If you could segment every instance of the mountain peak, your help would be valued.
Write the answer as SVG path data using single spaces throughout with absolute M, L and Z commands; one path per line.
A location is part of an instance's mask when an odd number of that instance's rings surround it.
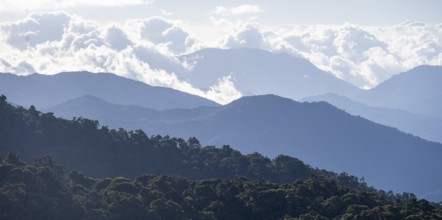
M 191 65 L 190 71 L 183 76 L 192 84 L 198 88 L 207 89 L 219 82 L 224 77 L 228 77 L 232 78 L 236 89 L 246 95 L 258 95 L 271 93 L 297 100 L 307 96 L 318 95 L 328 92 L 332 92 L 347 96 L 355 95 L 359 93 L 360 89 L 336 77 L 332 74 L 321 70 L 313 65 L 308 60 L 292 56 L 286 53 L 274 53 L 258 49 L 243 48 L 241 49 L 204 49 L 191 54 L 185 55 L 179 58 Z
M 259 102 L 269 104 L 273 102 L 284 102 L 282 101 L 289 102 L 297 102 L 293 100 L 288 98 L 283 97 L 273 94 L 263 94 L 265 95 L 246 96 L 240 98 L 228 104 L 232 104 L 244 102 Z

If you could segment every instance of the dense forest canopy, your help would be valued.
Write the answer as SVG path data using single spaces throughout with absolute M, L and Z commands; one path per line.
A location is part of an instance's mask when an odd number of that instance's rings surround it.
M 414 195 L 407 193 L 395 195 L 381 191 L 351 189 L 321 175 L 314 174 L 305 179 L 288 184 L 278 184 L 264 180 L 250 180 L 246 178 L 236 178 L 227 180 L 211 179 L 193 181 L 180 177 L 146 174 L 130 179 L 121 177 L 100 179 L 91 178 L 75 171 L 65 176 L 62 167 L 56 164 L 51 157 L 47 156 L 37 159 L 32 166 L 22 162 L 16 153 L 8 153 L 0 163 L 0 219 L 159 219 L 353 219 L 442 219 L 442 208 L 425 200 L 418 200 Z

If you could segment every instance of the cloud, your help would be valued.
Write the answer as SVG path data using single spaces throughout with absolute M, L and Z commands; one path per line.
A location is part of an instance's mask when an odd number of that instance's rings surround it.
M 148 40 L 157 45 L 163 46 L 175 54 L 187 52 L 187 48 L 191 47 L 195 42 L 195 40 L 189 36 L 190 35 L 174 22 L 168 20 L 160 17 L 154 17 L 141 22 L 139 29 L 139 34 L 142 39 Z
M 127 62 L 128 76 L 126 77 L 133 78 L 135 77 L 136 79 L 147 83 L 154 86 L 159 86 L 172 88 L 192 94 L 207 98 L 212 100 L 221 104 L 226 104 L 232 101 L 241 97 L 243 95 L 235 87 L 234 83 L 231 77 L 224 77 L 218 80 L 218 83 L 212 86 L 206 91 L 196 88 L 194 86 L 187 82 L 180 80 L 175 74 L 171 74 L 163 70 L 154 70 L 149 67 L 149 65 L 139 60 L 130 58 L 133 59 L 129 62 Z
M 186 71 L 185 69 L 179 61 L 174 57 L 169 57 L 165 56 L 158 51 L 153 45 L 144 44 L 140 44 L 133 47 L 133 54 L 139 59 L 144 62 L 149 63 L 150 67 L 154 69 L 161 69 L 171 73 L 180 73 Z
M 242 97 L 242 93 L 236 89 L 234 81 L 232 77 L 233 76 L 225 76 L 220 79 L 218 79 L 218 83 L 212 86 L 205 94 L 205 96 L 213 100 L 215 100 L 219 103 L 226 104 L 241 97 Z
M 243 4 L 236 7 L 233 7 L 217 6 L 215 9 L 213 13 L 217 15 L 221 15 L 225 16 L 234 15 L 251 14 L 260 13 L 264 12 L 262 8 L 258 5 Z
M 269 49 L 269 43 L 265 32 L 262 31 L 260 25 L 256 23 L 247 23 L 240 26 L 236 32 L 226 38 L 224 45 L 224 47 L 231 48 L 250 48 Z
M 68 27 L 64 31 L 63 37 L 60 43 L 63 50 L 70 50 L 74 51 L 87 48 L 92 45 L 99 47 L 105 44 L 106 39 L 100 38 L 101 31 L 97 24 L 93 22 L 84 20 L 80 18 L 74 17 L 70 17 L 70 21 Z
M 275 30 L 273 35 L 267 35 L 268 40 L 271 44 L 271 51 L 283 51 L 299 57 L 304 57 L 320 68 L 361 88 L 371 88 L 386 80 L 393 75 L 423 64 L 441 65 L 442 43 L 442 25 L 429 25 L 421 22 L 409 21 L 398 25 L 378 27 L 349 24 L 331 26 L 317 25 L 294 25 L 289 27 L 285 26 Z
M 124 49 L 133 44 L 128 38 L 128 36 L 119 28 L 115 26 L 110 26 L 106 31 L 104 35 L 104 39 L 108 42 L 113 49 L 120 51 Z
M 8 44 L 19 49 L 23 50 L 28 47 L 32 47 L 38 44 L 51 41 L 60 41 L 63 35 L 64 29 L 68 26 L 70 21 L 70 17 L 66 13 L 60 12 L 50 12 L 48 13 L 34 13 L 30 15 L 22 21 L 16 23 L 12 23 L 0 26 L 3 32 L 8 36 L 6 40 Z
M 386 46 L 386 44 L 376 39 L 376 37 L 372 34 L 354 25 L 349 24 L 345 24 L 344 26 L 337 29 L 334 36 L 333 45 L 336 49 L 337 54 L 345 58 L 353 60 L 357 60 L 362 58 L 363 53 L 371 48 L 378 47 L 382 47 L 382 48 Z

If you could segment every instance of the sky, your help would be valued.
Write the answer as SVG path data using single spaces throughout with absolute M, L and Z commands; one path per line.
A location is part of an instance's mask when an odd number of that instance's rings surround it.
M 37 1 L 15 0 L 0 0 L 0 71 L 23 75 L 35 73 L 54 74 L 63 71 L 85 70 L 95 72 L 109 72 L 145 82 L 151 85 L 169 87 L 205 97 L 223 104 L 240 97 L 242 93 L 235 88 L 235 80 L 226 76 L 219 79 L 218 83 L 207 89 L 198 88 L 181 78 L 176 69 L 157 64 L 185 65 L 177 58 L 181 55 L 192 53 L 203 48 L 257 48 L 273 52 L 282 52 L 306 59 L 318 67 L 360 88 L 370 89 L 394 75 L 420 65 L 442 65 L 442 12 L 442 0 L 391 0 L 387 1 L 373 0 L 279 0 L 271 1 L 257 0 L 253 1 L 237 0 L 211 1 L 131 0 L 122 1 L 116 0 L 95 1 L 81 0 L 43 0 Z

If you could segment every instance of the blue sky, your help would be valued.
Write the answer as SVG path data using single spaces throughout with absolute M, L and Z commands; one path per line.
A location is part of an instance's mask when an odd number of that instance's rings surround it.
M 227 75 L 219 79 L 219 83 L 206 90 L 198 88 L 181 78 L 175 68 L 154 68 L 153 59 L 176 65 L 187 65 L 176 58 L 181 55 L 191 53 L 203 48 L 256 48 L 274 52 L 282 52 L 306 59 L 318 67 L 341 79 L 361 88 L 372 88 L 394 75 L 420 65 L 442 65 L 442 0 L 422 0 L 418 1 L 404 0 L 375 1 L 347 0 L 316 0 L 252 1 L 236 0 L 212 1 L 132 0 L 101 0 L 97 1 L 83 0 L 1 0 L 0 5 L 0 72 L 10 72 L 24 75 L 36 72 L 47 74 L 52 74 L 63 71 L 86 70 L 95 72 L 104 71 L 143 81 L 153 85 L 170 87 L 224 102 L 237 98 L 242 92 L 236 90 L 234 80 Z

